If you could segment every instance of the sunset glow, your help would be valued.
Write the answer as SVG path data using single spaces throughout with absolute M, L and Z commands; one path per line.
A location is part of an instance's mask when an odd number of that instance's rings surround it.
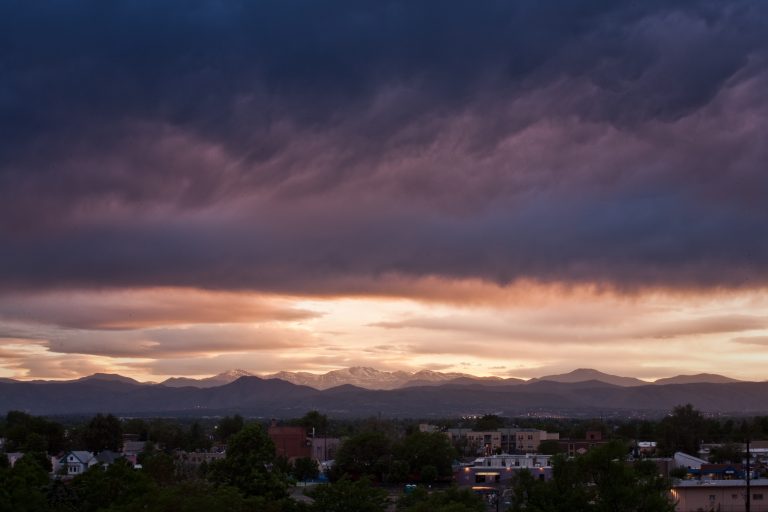
M 104 371 L 156 382 L 171 376 L 208 376 L 237 367 L 262 375 L 282 370 L 320 372 L 357 365 L 392 371 L 428 369 L 523 379 L 585 367 L 645 379 L 704 372 L 757 381 L 768 379 L 768 2 L 575 2 L 549 8 L 535 1 L 477 5 L 459 2 L 203 2 L 106 2 L 97 11 L 60 2 L 40 10 L 24 2 L 0 7 L 1 54 L 0 115 L 0 378 L 62 380 Z

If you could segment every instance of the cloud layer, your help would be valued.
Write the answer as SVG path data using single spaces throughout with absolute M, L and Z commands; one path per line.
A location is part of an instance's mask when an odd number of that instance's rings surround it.
M 302 322 L 323 324 L 320 311 L 303 308 L 302 301 L 381 297 L 481 308 L 524 300 L 526 288 L 545 297 L 551 288 L 592 289 L 597 304 L 601 293 L 635 296 L 646 305 L 654 292 L 705 296 L 729 290 L 751 298 L 768 287 L 768 144 L 768 4 L 759 0 L 518 2 L 334 1 L 76 1 L 36 5 L 18 0 L 0 4 L 0 322 L 7 340 L 27 339 L 33 350 L 88 354 L 165 371 L 180 357 L 239 357 L 231 354 L 317 343 L 318 333 L 302 333 Z M 739 348 L 762 346 L 764 320 L 757 310 L 711 309 L 693 318 L 670 318 L 623 335 L 630 340 L 723 333 Z M 398 346 L 428 353 L 430 345 L 389 339 L 385 332 L 443 328 L 497 339 L 494 329 L 510 332 L 479 315 L 468 319 L 370 317 L 380 332 L 355 347 Z M 525 340 L 552 338 L 531 319 Z M 320 352 L 298 365 L 333 365 Z M 395 350 L 382 364 L 396 365 L 406 356 Z M 579 329 L 576 315 L 563 330 Z M 343 332 L 361 333 L 362 323 Z
M 768 13 L 763 2 L 595 2 L 540 5 L 534 1 L 472 6 L 462 2 L 388 2 L 382 4 L 290 2 L 112 2 L 107 6 L 83 1 L 37 8 L 23 3 L 6 3 L 2 16 L 4 85 L 0 94 L 2 149 L 0 153 L 0 229 L 7 248 L 0 256 L 0 283 L 7 287 L 88 286 L 186 286 L 265 289 L 332 288 L 337 279 L 371 279 L 386 273 L 485 279 L 505 284 L 518 279 L 682 286 L 749 286 L 766 283 L 766 156 Z

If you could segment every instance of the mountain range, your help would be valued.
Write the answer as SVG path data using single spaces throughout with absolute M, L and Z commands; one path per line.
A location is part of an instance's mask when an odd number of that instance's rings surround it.
M 548 375 L 527 381 L 515 378 L 481 377 L 463 373 L 422 370 L 414 372 L 396 371 L 391 372 L 378 370 L 370 367 L 351 367 L 320 374 L 305 372 L 290 372 L 284 371 L 262 376 L 267 379 L 278 379 L 300 385 L 323 390 L 347 384 L 362 388 L 374 390 L 389 390 L 407 387 L 437 385 L 449 383 L 460 384 L 508 385 L 547 381 L 566 383 L 575 383 L 593 380 L 619 386 L 644 386 L 652 383 L 635 378 L 612 375 L 592 369 L 577 369 L 565 374 Z M 196 379 L 175 377 L 162 382 L 164 386 L 177 387 L 191 386 L 201 388 L 215 387 L 232 382 L 241 377 L 258 375 L 245 370 L 236 369 L 203 379 Z M 681 375 L 657 380 L 652 384 L 724 383 L 740 381 L 721 375 L 702 373 L 695 375 Z
M 0 413 L 12 410 L 22 410 L 35 414 L 88 414 L 98 412 L 111 412 L 124 415 L 218 415 L 236 412 L 252 416 L 297 417 L 314 408 L 332 416 L 365 416 L 379 414 L 391 416 L 427 418 L 492 413 L 516 416 L 525 414 L 583 416 L 591 417 L 612 414 L 625 416 L 663 414 L 680 404 L 690 403 L 702 411 L 714 413 L 768 413 L 768 382 L 743 382 L 716 375 L 681 376 L 652 383 L 611 375 L 588 369 L 523 381 L 515 379 L 481 378 L 466 375 L 435 372 L 381 372 L 368 368 L 351 368 L 344 371 L 337 371 L 323 381 L 311 381 L 317 386 L 328 386 L 333 382 L 341 384 L 320 389 L 299 383 L 305 374 L 279 373 L 285 379 L 256 377 L 239 370 L 200 380 L 173 380 L 169 383 L 142 383 L 119 375 L 99 374 L 71 381 L 0 381 Z M 342 381 L 347 377 L 371 386 L 393 386 L 389 389 L 368 389 Z

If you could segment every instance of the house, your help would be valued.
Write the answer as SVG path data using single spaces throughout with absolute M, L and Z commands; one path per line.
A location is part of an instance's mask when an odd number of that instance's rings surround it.
M 189 466 L 198 467 L 204 463 L 209 464 L 215 461 L 226 458 L 226 453 L 222 451 L 218 452 L 208 452 L 198 451 L 190 452 L 179 450 L 175 452 L 174 456 L 181 464 Z
M 65 469 L 67 475 L 71 476 L 75 476 L 83 473 L 92 466 L 96 465 L 99 463 L 93 453 L 86 451 L 69 451 L 65 456 L 60 459 L 58 466 Z
M 20 452 L 11 452 L 5 454 L 8 460 L 10 467 L 13 467 L 17 461 L 21 459 L 24 455 L 24 453 Z
M 672 499 L 676 502 L 676 512 L 683 512 L 716 511 L 723 512 L 741 512 L 745 510 L 746 490 L 746 482 L 742 480 L 682 480 L 675 483 L 670 491 Z M 750 498 L 751 512 L 768 512 L 768 478 L 750 481 Z
M 144 451 L 146 447 L 146 441 L 128 440 L 124 440 L 122 450 L 122 455 L 135 467 L 138 463 L 138 456 Z
M 127 457 L 132 456 L 136 456 L 144 451 L 146 446 L 146 441 L 124 440 L 122 448 L 122 454 Z
M 106 469 L 110 465 L 119 459 L 124 458 L 121 453 L 114 452 L 110 450 L 105 450 L 98 453 L 95 457 L 97 463 Z

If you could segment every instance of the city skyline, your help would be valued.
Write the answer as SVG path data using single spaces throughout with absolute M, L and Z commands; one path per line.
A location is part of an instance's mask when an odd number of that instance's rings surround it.
M 705 371 L 756 382 L 768 379 L 768 144 L 768 4 L 759 1 L 705 2 L 487 3 L 266 1 L 260 3 L 173 0 L 166 2 L 55 3 L 40 7 L 17 2 L 0 5 L 0 331 L 0 378 L 67 379 L 104 371 L 155 382 L 171 376 L 204 377 L 237 367 L 264 374 L 280 371 L 322 372 L 352 366 L 411 371 L 422 369 L 527 378 L 585 367 L 646 380 Z

